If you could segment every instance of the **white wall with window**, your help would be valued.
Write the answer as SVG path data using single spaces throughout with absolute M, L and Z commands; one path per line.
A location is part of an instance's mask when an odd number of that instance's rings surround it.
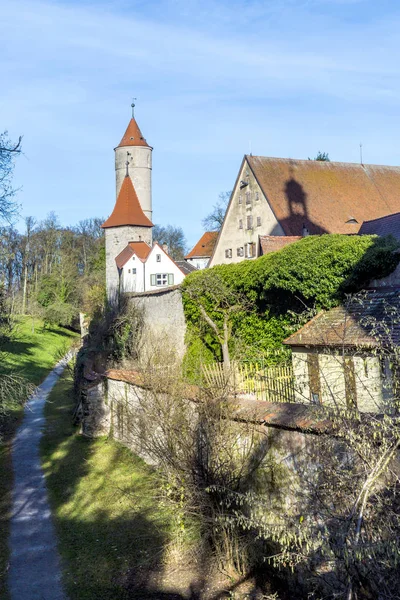
M 135 292 L 144 291 L 143 287 L 144 285 L 144 262 L 137 256 L 133 254 L 125 264 L 121 270 L 120 279 L 120 286 L 121 292 Z
M 155 244 L 146 260 L 145 267 L 145 275 L 146 291 L 158 289 L 164 287 L 181 284 L 185 276 L 168 254 L 167 255 L 160 245 Z

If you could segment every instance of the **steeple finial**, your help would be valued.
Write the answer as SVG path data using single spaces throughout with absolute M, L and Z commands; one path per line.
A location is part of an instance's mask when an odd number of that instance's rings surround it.
M 132 102 L 131 106 L 132 110 L 132 118 L 134 118 L 134 112 L 135 104 L 135 100 L 137 100 L 137 98 L 132 98 Z
M 128 177 L 129 175 L 129 162 L 127 159 L 125 163 L 126 167 L 126 172 L 125 177 Z

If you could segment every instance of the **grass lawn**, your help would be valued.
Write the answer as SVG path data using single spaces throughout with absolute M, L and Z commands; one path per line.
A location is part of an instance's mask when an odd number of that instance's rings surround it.
M 148 585 L 151 576 L 159 571 L 163 564 L 165 547 L 170 541 L 172 532 L 177 520 L 170 507 L 163 504 L 156 498 L 159 486 L 157 474 L 142 461 L 117 442 L 103 438 L 92 440 L 82 437 L 71 425 L 71 411 L 73 404 L 71 379 L 66 375 L 56 385 L 46 406 L 47 425 L 42 443 L 42 458 L 64 566 L 64 581 L 69 600 L 119 600 L 127 598 L 155 599 L 184 598 L 180 595 L 150 591 Z
M 0 365 L 0 374 L 14 371 L 36 385 L 42 381 L 62 354 L 66 352 L 74 341 L 78 339 L 78 334 L 61 327 L 54 326 L 44 329 L 42 321 L 27 316 L 15 318 L 15 327 L 11 341 L 3 346 Z
M 32 334 L 32 317 L 19 317 L 16 321 L 15 335 L 12 340 L 1 349 L 5 351 L 0 354 L 0 374 L 5 373 L 15 372 L 22 376 L 31 383 L 37 385 L 43 380 L 58 359 L 62 352 L 67 350 L 78 336 L 74 333 L 58 327 L 43 331 L 43 323 L 35 318 L 34 325 L 34 330 Z M 23 406 L 15 406 L 5 415 L 0 415 L 0 598 L 5 600 L 8 598 L 6 586 L 6 578 L 9 556 L 8 544 L 9 526 L 9 516 L 11 504 L 11 494 L 13 479 L 10 451 L 12 439 L 21 419 Z

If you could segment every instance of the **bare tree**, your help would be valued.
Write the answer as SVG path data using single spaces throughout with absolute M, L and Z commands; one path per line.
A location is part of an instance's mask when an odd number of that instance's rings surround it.
M 233 191 L 227 191 L 219 193 L 218 201 L 214 205 L 212 211 L 202 220 L 202 224 L 206 232 L 207 231 L 219 231 L 222 226 L 226 211 L 232 192 Z
M 7 131 L 0 134 L 0 219 L 4 221 L 11 222 L 13 217 L 17 214 L 18 206 L 13 199 L 15 195 L 16 191 L 12 186 L 12 176 L 14 168 L 14 158 L 19 155 L 21 151 L 21 144 L 22 138 L 20 137 L 18 142 L 14 143 L 9 140 Z

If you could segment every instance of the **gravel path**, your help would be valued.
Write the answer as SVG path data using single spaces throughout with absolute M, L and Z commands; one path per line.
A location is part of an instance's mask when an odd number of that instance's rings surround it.
M 43 412 L 46 398 L 64 370 L 67 359 L 62 359 L 39 387 L 36 393 L 27 403 L 22 423 L 17 432 L 13 445 L 12 456 L 14 476 L 13 501 L 10 538 L 10 567 L 8 577 L 8 584 L 12 600 L 66 600 L 61 583 L 60 561 L 57 549 L 56 538 L 47 497 L 47 491 L 39 454 L 39 445 L 45 421 Z

